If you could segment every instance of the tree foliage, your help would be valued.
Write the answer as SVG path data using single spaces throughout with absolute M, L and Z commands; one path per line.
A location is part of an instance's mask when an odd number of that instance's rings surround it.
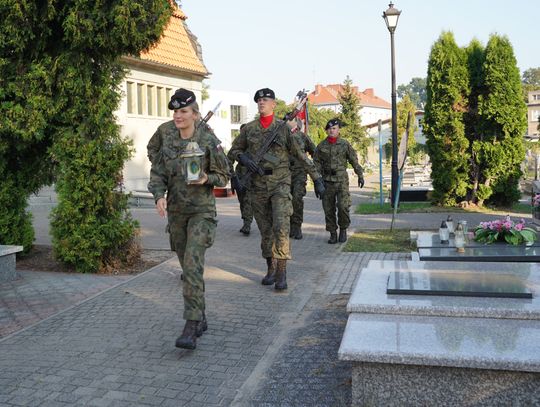
M 371 141 L 361 124 L 361 120 L 359 112 L 361 107 L 360 100 L 355 91 L 352 85 L 353 83 L 351 78 L 348 75 L 344 81 L 342 90 L 338 96 L 338 100 L 341 106 L 341 111 L 338 116 L 344 126 L 340 131 L 340 136 L 348 140 L 360 155 L 365 158 L 367 157 L 367 151 Z
M 533 91 L 540 90 L 540 67 L 535 68 L 529 68 L 523 72 L 521 81 L 523 86 L 523 94 L 525 102 L 528 103 L 528 92 Z
M 478 41 L 473 39 L 467 48 L 458 48 L 450 33 L 444 33 L 433 47 L 428 69 L 428 101 L 426 106 L 425 127 L 428 150 L 433 164 L 432 177 L 437 201 L 446 204 L 454 204 L 461 201 L 482 205 L 487 201 L 499 205 L 509 205 L 519 199 L 518 181 L 521 175 L 520 166 L 524 158 L 523 136 L 526 128 L 526 107 L 522 98 L 520 78 L 511 44 L 506 37 L 492 34 L 486 48 Z
M 468 149 L 469 143 L 466 137 L 463 117 L 468 107 L 467 99 L 469 83 L 468 71 L 466 63 L 466 56 L 464 50 L 459 48 L 451 32 L 443 32 L 439 38 L 432 47 L 428 63 L 427 88 L 427 97 L 424 121 L 424 132 L 426 136 L 426 145 L 432 164 L 432 178 L 434 190 L 433 198 L 437 203 L 452 205 L 462 200 L 466 196 L 468 184 Z
M 423 110 L 424 109 L 427 97 L 426 90 L 426 78 L 420 78 L 416 77 L 412 78 L 408 85 L 402 84 L 398 86 L 397 90 L 397 94 L 400 99 L 403 99 L 407 94 L 413 103 L 417 109 Z
M 0 215 L 0 238 L 6 242 L 22 244 L 28 249 L 32 239 L 23 239 L 4 225 L 25 225 L 25 230 L 32 230 L 29 216 L 23 212 L 29 194 L 55 179 L 59 202 L 52 215 L 52 231 L 55 254 L 61 260 L 74 265 L 78 271 L 95 271 L 124 257 L 134 236 L 136 224 L 127 213 L 127 197 L 115 190 L 125 161 L 130 155 L 130 144 L 121 138 L 113 114 L 119 102 L 119 85 L 125 73 L 120 61 L 122 55 L 137 55 L 157 40 L 171 14 L 170 3 L 166 0 L 120 0 L 105 3 L 86 0 L 39 2 L 7 0 L 0 5 L 3 16 L 7 16 L 0 30 L 0 67 L 1 71 L 0 100 L 1 109 L 0 146 L 2 176 L 6 179 L 0 190 L 0 203 L 10 209 Z

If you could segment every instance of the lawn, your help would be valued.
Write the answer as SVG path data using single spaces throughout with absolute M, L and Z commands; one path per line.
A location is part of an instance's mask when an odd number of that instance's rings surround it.
M 416 249 L 410 239 L 410 233 L 409 229 L 394 229 L 393 231 L 385 230 L 363 230 L 359 232 L 355 232 L 348 240 L 342 251 L 346 252 L 409 252 Z
M 398 213 L 435 213 L 442 212 L 446 213 L 450 212 L 454 213 L 477 212 L 492 214 L 508 214 L 512 216 L 527 214 L 531 214 L 531 204 L 518 203 L 510 208 L 476 207 L 472 207 L 465 209 L 457 207 L 441 206 L 437 206 L 433 205 L 429 202 L 401 202 L 399 206 Z M 363 203 L 358 205 L 355 210 L 355 214 L 391 214 L 393 210 L 389 203 L 384 203 L 382 208 L 379 203 L 372 202 L 374 203 Z

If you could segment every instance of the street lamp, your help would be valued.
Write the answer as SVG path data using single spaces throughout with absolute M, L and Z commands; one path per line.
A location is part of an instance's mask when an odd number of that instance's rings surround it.
M 394 207 L 395 201 L 395 196 L 397 192 L 398 172 L 397 158 L 398 154 L 397 133 L 397 113 L 396 94 L 395 71 L 394 33 L 396 28 L 401 11 L 395 9 L 393 3 L 391 2 L 388 9 L 383 12 L 383 17 L 390 33 L 391 41 L 391 70 L 392 92 L 391 96 L 392 110 L 392 151 L 391 174 L 391 206 Z

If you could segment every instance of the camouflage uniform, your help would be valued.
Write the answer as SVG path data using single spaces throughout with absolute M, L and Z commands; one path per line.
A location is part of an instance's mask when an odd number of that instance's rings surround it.
M 243 219 L 244 225 L 251 225 L 253 218 L 253 214 L 250 197 L 247 191 L 234 191 L 236 192 L 240 207 L 241 217 Z M 244 166 L 237 162 L 234 172 L 240 180 L 244 174 L 248 171 Z M 227 155 L 230 164 L 230 168 L 231 174 L 233 171 L 233 164 L 235 160 L 229 151 Z
M 293 137 L 288 126 L 284 125 L 280 129 L 279 134 L 259 165 L 265 171 L 265 175 L 252 174 L 248 194 L 250 195 L 254 216 L 261 234 L 261 242 L 262 256 L 266 259 L 270 258 L 287 260 L 291 259 L 289 239 L 290 217 L 293 211 L 290 190 L 291 179 L 290 162 L 290 154 L 303 161 L 310 176 L 315 180 L 320 177 L 312 162 L 307 157 Z M 234 141 L 229 154 L 237 160 L 240 154 L 247 153 L 253 157 L 257 153 L 264 142 L 266 136 L 270 135 L 281 121 L 274 118 L 272 124 L 265 130 L 257 119 L 245 125 L 240 134 Z
M 290 219 L 290 224 L 291 234 L 300 229 L 303 222 L 303 209 L 304 207 L 303 198 L 306 194 L 307 173 L 302 162 L 295 157 L 291 157 L 290 165 L 291 171 L 291 190 L 293 209 L 293 213 Z M 313 156 L 316 147 L 312 140 L 304 133 L 300 131 L 297 131 L 292 134 L 303 151 Z
M 349 207 L 350 209 L 351 201 L 349 190 L 349 180 L 347 172 L 347 166 L 349 162 L 352 165 L 355 173 L 360 177 L 363 177 L 363 171 L 361 166 L 359 165 L 356 152 L 347 140 L 338 137 L 336 143 L 332 144 L 326 139 L 321 142 L 317 147 L 314 156 L 314 162 L 323 177 L 326 189 L 323 198 L 323 207 L 325 214 L 326 231 L 332 232 L 336 232 L 337 228 L 343 229 L 347 229 L 350 224 Z M 337 205 L 337 223 L 336 220 L 336 203 Z
M 213 186 L 223 187 L 227 184 L 229 175 L 227 159 L 216 136 L 205 126 L 198 128 L 191 139 L 183 140 L 172 120 L 159 126 L 157 130 L 148 143 L 148 156 L 152 163 L 150 178 L 148 189 L 153 195 L 156 202 L 167 193 L 167 210 L 171 249 L 177 253 L 183 272 L 184 319 L 188 320 L 201 321 L 205 309 L 203 273 L 205 250 L 213 245 L 217 221 Z M 196 141 L 205 154 L 203 158 L 203 171 L 209 176 L 205 185 L 187 185 L 182 159 L 179 155 L 190 141 Z

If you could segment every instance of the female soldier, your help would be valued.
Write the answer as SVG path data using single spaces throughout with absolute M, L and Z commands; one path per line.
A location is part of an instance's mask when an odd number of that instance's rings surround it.
M 177 348 L 196 349 L 196 340 L 207 328 L 205 312 L 203 271 L 205 250 L 213 245 L 216 225 L 216 212 L 213 186 L 225 186 L 228 181 L 228 162 L 217 138 L 205 123 L 199 121 L 199 109 L 194 92 L 180 88 L 171 98 L 168 108 L 174 111 L 173 120 L 160 125 L 148 144 L 148 156 L 152 164 L 148 189 L 154 196 L 158 213 L 161 217 L 168 216 L 168 228 L 170 235 L 171 249 L 177 253 L 183 272 L 184 317 L 186 321 L 182 334 L 176 341 Z

